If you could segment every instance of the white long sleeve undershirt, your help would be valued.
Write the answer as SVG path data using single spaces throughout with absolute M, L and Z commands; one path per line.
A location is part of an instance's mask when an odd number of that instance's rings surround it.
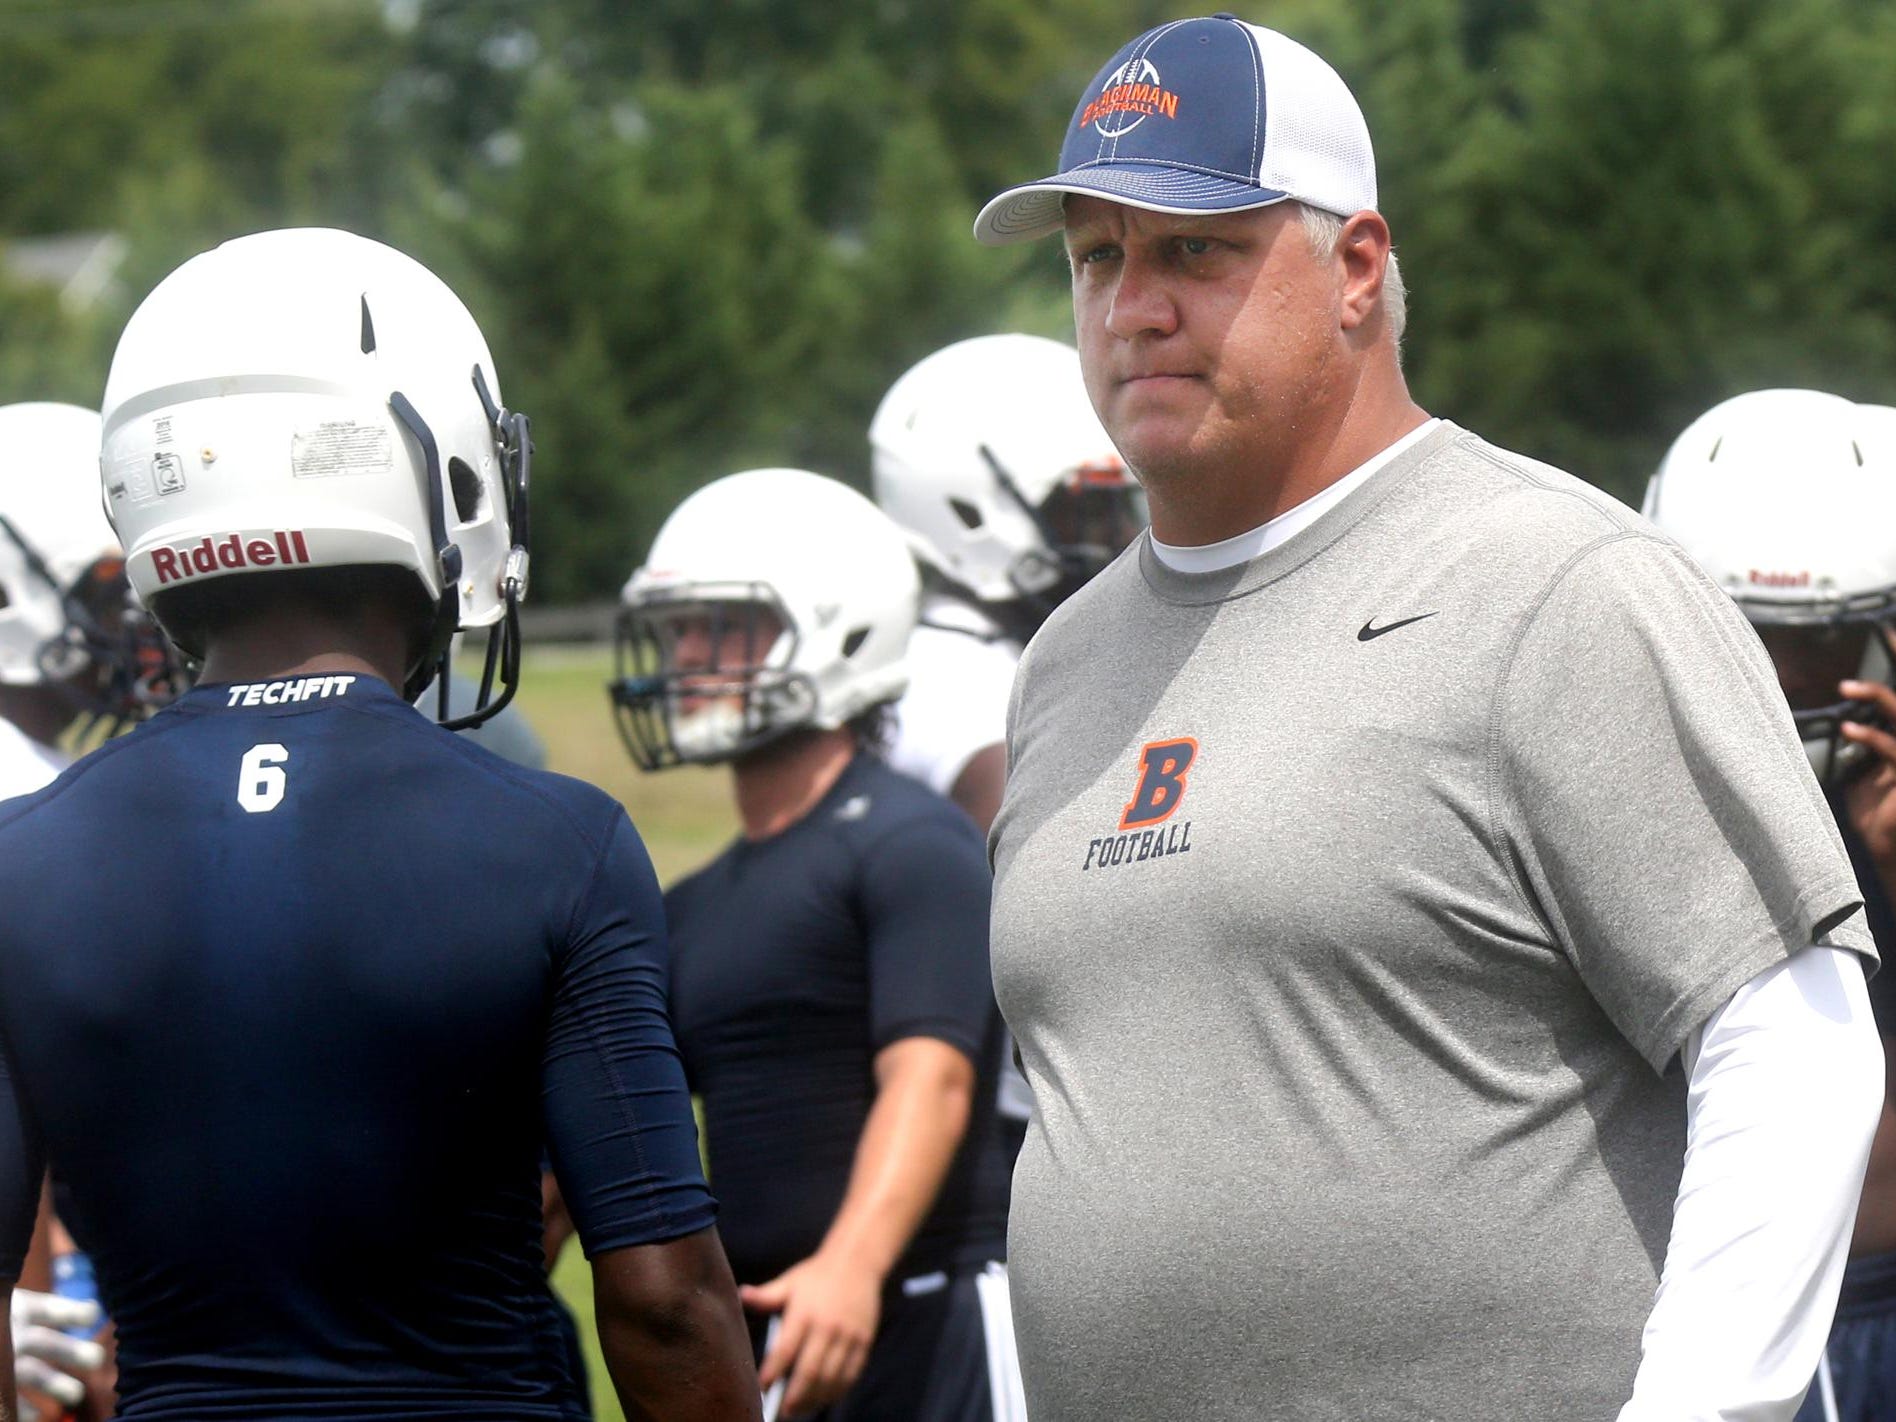
M 1819 944 L 1769 969 L 1741 988 L 1689 1041 L 1683 1054 L 1689 1077 L 1687 1150 L 1661 1283 L 1644 1332 L 1633 1396 L 1619 1414 L 1619 1422 L 1789 1422 L 1816 1371 L 1829 1332 L 1883 1092 L 1883 1059 L 1860 961 L 1854 953 Z

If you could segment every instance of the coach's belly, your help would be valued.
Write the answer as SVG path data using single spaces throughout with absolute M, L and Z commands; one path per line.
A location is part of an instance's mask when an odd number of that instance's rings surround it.
M 1034 1127 L 1016 1169 L 1009 1240 L 1016 1320 L 1031 1415 L 1039 1422 L 1087 1419 L 1346 1419 L 1608 1418 L 1628 1396 L 1656 1278 L 1609 1189 L 1570 1194 L 1550 1213 L 1509 1206 L 1477 1172 L 1435 1171 L 1369 1162 L 1339 1177 L 1257 1160 L 1259 1142 L 1162 1133 L 1143 1147 L 1129 1140 L 1091 1141 Z

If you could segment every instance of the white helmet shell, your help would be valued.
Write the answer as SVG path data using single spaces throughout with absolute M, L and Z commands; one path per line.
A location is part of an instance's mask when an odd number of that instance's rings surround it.
M 119 556 L 119 544 L 101 509 L 96 478 L 101 422 L 95 412 L 67 404 L 39 402 L 0 406 L 0 514 L 9 526 L 0 536 L 0 684 L 33 685 L 49 680 L 44 653 L 68 628 L 65 595 L 100 558 Z
M 1824 783 L 1837 786 L 1868 760 L 1864 747 L 1842 737 L 1845 721 L 1875 722 L 1882 714 L 1873 703 L 1844 700 L 1838 683 L 1846 677 L 1885 682 L 1890 677 L 1891 619 L 1896 613 L 1896 428 L 1888 418 L 1839 397 L 1809 390 L 1771 389 L 1734 397 L 1706 412 L 1679 436 L 1649 484 L 1644 509 L 1648 518 L 1677 541 L 1736 602 L 1766 642 L 1812 768 Z
M 671 609 L 751 604 L 768 608 L 783 625 L 772 646 L 762 650 L 742 715 L 727 704 L 695 717 L 680 717 L 667 666 L 641 679 L 644 706 L 658 708 L 670 725 L 671 755 L 683 760 L 720 761 L 802 726 L 838 729 L 865 710 L 898 698 L 907 687 L 906 645 L 917 618 L 920 590 L 915 564 L 902 531 L 866 498 L 836 480 L 798 469 L 768 468 L 728 475 L 693 493 L 674 510 L 659 531 L 645 565 L 634 573 L 622 591 L 627 623 L 659 617 Z M 643 765 L 670 763 L 668 755 L 651 761 L 634 748 Z
M 347 232 L 297 228 L 238 238 L 183 264 L 140 303 L 120 338 L 105 389 L 101 462 L 106 508 L 126 548 L 131 585 L 161 617 L 164 591 L 234 573 L 371 564 L 399 566 L 413 572 L 433 604 L 453 595 L 460 627 L 492 626 L 505 612 L 502 582 L 511 542 L 501 446 L 475 374 L 497 406 L 501 395 L 486 342 L 464 305 L 432 272 L 397 250 Z M 437 476 L 430 478 L 429 440 Z
M 1896 609 L 1896 431 L 1847 399 L 1811 390 L 1769 389 L 1730 398 L 1698 417 L 1674 442 L 1647 488 L 1645 515 L 1680 544 L 1756 623 L 1813 622 L 1884 617 Z
M 960 341 L 924 358 L 896 381 L 879 405 L 869 430 L 875 499 L 912 537 L 920 556 L 983 602 L 1005 602 L 1046 591 L 1061 578 L 1061 559 L 1035 515 L 1057 488 L 1088 475 L 1130 483 L 1122 461 L 1090 405 L 1076 351 L 1058 341 L 1022 334 L 1000 334 Z

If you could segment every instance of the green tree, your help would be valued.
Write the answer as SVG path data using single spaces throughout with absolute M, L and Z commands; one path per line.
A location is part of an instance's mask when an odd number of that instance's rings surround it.
M 856 328 L 855 301 L 834 243 L 801 210 L 797 155 L 759 133 L 740 98 L 726 90 L 647 84 L 605 116 L 583 104 L 570 84 L 548 75 L 523 110 L 521 158 L 471 188 L 475 212 L 463 236 L 499 311 L 489 330 L 513 404 L 529 412 L 597 406 L 571 444 L 544 416 L 537 530 L 549 554 L 543 585 L 552 598 L 602 594 L 617 586 L 679 494 L 737 467 L 794 460 L 812 439 L 806 390 L 821 383 L 831 351 Z

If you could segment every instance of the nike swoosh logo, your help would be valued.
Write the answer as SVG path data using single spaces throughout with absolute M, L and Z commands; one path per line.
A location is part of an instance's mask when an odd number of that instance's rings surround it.
M 1381 627 L 1373 627 L 1372 622 L 1366 622 L 1356 635 L 1359 641 L 1366 642 L 1390 632 L 1436 615 L 1439 612 L 1431 612 L 1387 624 Z

